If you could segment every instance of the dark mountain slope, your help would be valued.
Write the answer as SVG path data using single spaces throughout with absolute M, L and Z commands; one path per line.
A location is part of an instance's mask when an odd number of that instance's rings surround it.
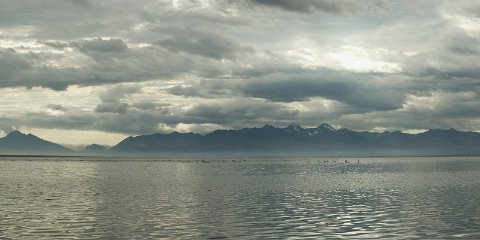
M 329 155 L 380 155 L 443 155 L 480 154 L 480 133 L 472 132 L 463 132 L 452 129 L 448 130 L 430 130 L 426 132 L 417 134 L 410 134 L 399 132 L 358 132 L 347 129 L 335 129 L 326 123 L 314 128 L 303 128 L 298 125 L 291 125 L 285 128 L 279 128 L 269 125 L 259 128 L 246 128 L 238 130 L 217 130 L 203 136 L 199 134 L 189 133 L 155 134 L 127 138 L 108 151 L 115 152 L 160 153 L 196 153 L 247 152 L 282 153 L 307 153 Z
M 51 155 L 68 154 L 73 151 L 58 144 L 53 143 L 42 139 L 31 134 L 24 134 L 19 131 L 13 131 L 6 136 L 0 139 L 0 154 L 17 154 L 21 155 L 25 154 L 30 155 L 30 154 L 41 155 Z

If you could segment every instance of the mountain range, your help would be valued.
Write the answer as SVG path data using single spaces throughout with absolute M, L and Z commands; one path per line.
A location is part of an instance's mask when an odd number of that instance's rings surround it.
M 7 154 L 12 155 L 33 155 L 70 154 L 72 150 L 61 145 L 44 140 L 38 137 L 31 134 L 24 134 L 17 130 L 11 132 L 3 138 L 0 138 L 0 154 L 5 155 Z
M 342 128 L 338 130 L 329 125 L 324 123 L 315 128 L 304 128 L 295 124 L 282 128 L 266 125 L 260 128 L 245 128 L 238 130 L 216 130 L 205 135 L 194 133 L 181 133 L 175 132 L 168 134 L 157 133 L 149 135 L 131 136 L 110 148 L 94 144 L 79 152 L 39 138 L 33 135 L 15 131 L 0 139 L 0 154 L 37 154 L 110 155 L 151 155 L 174 154 L 223 153 L 280 154 L 335 156 L 386 156 L 429 155 L 480 155 L 480 133 L 458 131 L 454 129 L 445 130 L 435 129 L 416 134 L 403 133 L 398 131 L 374 132 L 360 132 Z

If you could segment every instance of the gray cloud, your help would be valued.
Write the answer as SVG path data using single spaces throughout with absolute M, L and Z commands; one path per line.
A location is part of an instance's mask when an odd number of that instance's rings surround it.
M 117 85 L 99 94 L 100 99 L 104 102 L 113 102 L 118 101 L 125 97 L 136 93 L 140 93 L 142 91 L 142 87 L 141 87 L 137 85 Z
M 126 97 L 128 97 L 133 94 L 141 92 L 141 87 L 137 86 L 119 85 L 102 92 L 99 96 L 102 102 L 96 106 L 94 111 L 97 113 L 109 113 L 126 114 L 130 107 L 128 103 L 124 102 Z
M 199 104 L 185 112 L 185 116 L 192 118 L 191 122 L 202 123 L 230 124 L 234 122 L 257 121 L 262 121 L 266 120 L 275 121 L 275 119 L 294 119 L 296 115 L 298 115 L 299 111 L 295 109 L 291 109 L 278 104 L 256 101 L 226 101 L 222 103 L 212 104 Z
M 463 55 L 467 55 L 478 54 L 480 49 L 480 40 L 477 38 L 471 36 L 459 35 L 455 35 L 447 39 L 446 47 L 449 52 L 451 53 Z
M 189 54 L 201 56 L 216 59 L 234 59 L 236 55 L 244 51 L 253 51 L 252 47 L 243 47 L 233 41 L 233 40 L 211 32 L 206 32 L 190 31 L 187 33 L 179 34 L 157 42 L 156 44 L 169 50 L 175 52 L 183 52 Z
M 87 86 L 129 82 L 138 82 L 150 80 L 154 78 L 159 79 L 170 79 L 181 74 L 198 74 L 199 76 L 210 77 L 221 75 L 229 71 L 224 66 L 216 64 L 216 60 L 207 60 L 173 53 L 157 48 L 152 47 L 130 50 L 122 52 L 88 51 L 87 55 L 96 61 L 85 66 L 73 67 L 41 66 L 34 66 L 29 62 L 31 54 L 24 54 L 14 53 L 4 50 L 0 52 L 0 62 L 4 63 L 0 68 L 0 87 L 13 87 L 22 86 L 31 88 L 37 86 L 47 87 L 56 90 L 64 90 L 71 85 L 80 85 Z
M 191 129 L 260 126 L 267 123 L 282 125 L 294 122 L 312 126 L 324 121 L 356 129 L 414 129 L 432 127 L 454 127 L 471 130 L 480 129 L 480 117 L 477 109 L 480 89 L 480 41 L 477 17 L 479 4 L 471 1 L 440 1 L 434 6 L 428 1 L 402 1 L 398 2 L 331 0 L 277 1 L 259 0 L 239 1 L 223 0 L 201 1 L 149 1 L 141 4 L 127 1 L 65 1 L 61 0 L 31 1 L 3 1 L 0 10 L 0 94 L 12 94 L 14 100 L 1 102 L 0 128 L 6 131 L 20 127 L 95 130 L 127 134 L 151 133 L 186 125 Z M 73 95 L 77 98 L 45 100 L 35 108 L 26 109 L 36 98 L 28 96 L 33 91 L 56 92 L 59 98 Z M 76 93 L 86 89 L 92 90 L 81 97 Z M 393 72 L 386 68 L 391 65 L 396 67 Z M 15 105 L 24 110 L 13 111 Z
M 40 43 L 53 48 L 56 49 L 63 49 L 69 46 L 69 44 L 65 42 L 57 41 L 40 41 Z
M 126 114 L 128 109 L 129 105 L 125 103 L 115 102 L 108 102 L 106 103 L 102 103 L 96 106 L 95 111 L 97 113 L 111 113 Z
M 381 81 L 388 76 L 357 73 L 352 73 L 322 69 L 323 70 L 309 71 L 306 70 L 302 73 L 281 73 L 265 75 L 258 78 L 247 80 L 220 80 L 202 81 L 196 85 L 188 86 L 176 86 L 167 90 L 172 94 L 190 96 L 214 97 L 217 95 L 230 95 L 235 94 L 242 96 L 267 99 L 276 102 L 282 102 L 307 101 L 315 96 L 338 101 L 364 110 L 362 111 L 380 111 L 393 110 L 401 108 L 404 102 L 405 96 L 409 90 L 406 86 L 402 86 L 402 82 L 393 79 L 389 82 Z
M 268 6 L 277 7 L 285 10 L 292 11 L 308 13 L 317 10 L 329 13 L 338 14 L 342 14 L 356 10 L 355 1 L 342 1 L 322 0 L 307 0 L 303 1 L 287 0 L 252 0 L 252 2 L 259 4 Z
M 238 84 L 238 80 L 232 79 L 227 80 L 221 79 L 215 79 L 207 80 L 203 79 L 197 83 L 188 86 L 176 85 L 167 89 L 170 94 L 183 96 L 188 97 L 216 98 L 216 97 L 224 95 L 224 96 L 233 95 L 239 95 L 238 91 L 234 91 Z
M 97 39 L 83 41 L 79 44 L 79 48 L 83 51 L 89 51 L 108 52 L 125 52 L 128 48 L 126 44 L 120 39 L 116 38 L 112 39 L 108 39 L 96 38 Z
M 405 74 L 413 77 L 419 79 L 418 83 L 424 91 L 433 91 L 438 90 L 458 92 L 461 91 L 476 90 L 480 89 L 480 80 L 478 77 L 480 73 L 478 61 L 474 60 L 480 58 L 480 43 L 479 39 L 460 32 L 456 29 L 451 31 L 456 34 L 449 33 L 442 38 L 442 43 L 433 51 L 424 52 L 406 59 L 405 68 Z
M 46 106 L 47 108 L 52 110 L 66 112 L 68 109 L 62 105 L 58 104 L 50 104 Z
M 140 110 L 149 111 L 159 111 L 164 114 L 170 113 L 169 112 L 169 106 L 171 106 L 171 104 L 167 103 L 156 103 L 145 101 L 141 101 L 143 102 L 136 102 L 132 104 L 132 107 Z
M 21 71 L 28 71 L 32 66 L 26 61 L 15 53 L 10 51 L 4 50 L 0 50 L 0 78 L 4 81 L 8 81 L 8 79 L 12 78 L 15 73 Z
M 70 129 L 85 130 L 97 130 L 109 132 L 128 134 L 143 134 L 161 131 L 160 125 L 165 125 L 173 128 L 180 124 L 191 124 L 195 125 L 216 123 L 221 124 L 226 127 L 239 127 L 247 125 L 253 126 L 260 125 L 265 121 L 279 123 L 292 121 L 298 115 L 299 111 L 293 108 L 277 104 L 262 101 L 248 100 L 239 103 L 233 100 L 213 103 L 203 103 L 190 106 L 188 110 L 182 111 L 178 109 L 170 108 L 164 104 L 160 104 L 150 103 L 156 108 L 142 109 L 123 105 L 118 102 L 110 102 L 98 104 L 95 111 L 87 111 L 80 109 L 71 109 L 63 114 L 61 117 L 44 112 L 28 113 L 28 117 L 22 116 L 16 116 L 19 118 L 12 118 L 4 116 L 0 117 L 0 129 L 6 130 L 19 128 L 17 126 L 26 126 L 38 128 Z

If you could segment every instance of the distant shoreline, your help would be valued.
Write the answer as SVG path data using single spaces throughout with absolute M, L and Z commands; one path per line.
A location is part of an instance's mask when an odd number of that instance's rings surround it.
M 0 160 L 8 160 L 5 158 L 51 158 L 61 160 L 82 160 L 82 158 L 91 158 L 108 159 L 143 160 L 141 159 L 152 160 L 159 159 L 157 160 L 172 159 L 194 159 L 192 158 L 201 159 L 236 159 L 243 158 L 247 159 L 288 158 L 300 159 L 305 158 L 310 159 L 314 158 L 323 159 L 341 158 L 346 159 L 358 158 L 362 159 L 373 158 L 429 158 L 436 157 L 440 158 L 447 157 L 480 157 L 480 155 L 395 155 L 391 156 L 387 155 L 377 156 L 319 156 L 309 155 L 305 156 L 299 155 L 250 155 L 240 154 L 236 155 L 212 154 L 202 154 L 172 154 L 151 156 L 145 155 L 126 155 L 122 156 L 108 155 L 30 155 L 26 154 L 22 155 L 18 154 L 0 154 Z M 61 159 L 63 158 L 73 158 L 71 159 Z

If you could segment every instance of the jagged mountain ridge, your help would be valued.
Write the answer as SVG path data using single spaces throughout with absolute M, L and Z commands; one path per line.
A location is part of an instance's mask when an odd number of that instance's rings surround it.
M 133 136 L 126 138 L 116 145 L 110 148 L 94 144 L 87 147 L 82 151 L 76 152 L 60 145 L 42 139 L 30 134 L 24 134 L 15 130 L 0 140 L 0 154 L 24 154 L 33 155 L 58 154 L 118 155 L 131 154 L 136 155 L 146 154 L 153 155 L 165 153 L 218 153 L 235 152 L 258 153 L 280 153 L 301 154 L 308 153 L 326 155 L 378 156 L 415 155 L 480 155 L 480 133 L 474 132 L 464 132 L 453 129 L 446 130 L 436 129 L 416 134 L 403 133 L 398 131 L 390 132 L 360 132 L 347 129 L 336 129 L 326 123 L 314 128 L 304 128 L 295 124 L 283 128 L 268 125 L 258 128 L 245 128 L 237 130 L 217 130 L 205 135 L 194 133 L 181 133 L 175 132 L 168 134 L 157 133 L 148 135 Z
M 113 147 L 109 151 L 122 153 L 129 152 L 145 153 L 178 152 L 182 153 L 191 152 L 258 152 L 305 153 L 321 153 L 327 155 L 458 155 L 464 154 L 471 155 L 480 154 L 480 133 L 472 132 L 463 132 L 452 129 L 448 130 L 442 130 L 436 129 L 417 134 L 410 134 L 397 131 L 393 132 L 359 132 L 346 129 L 336 129 L 326 123 L 314 128 L 303 128 L 298 125 L 293 124 L 285 128 L 278 128 L 270 125 L 266 125 L 260 128 L 245 128 L 238 130 L 217 130 L 205 135 L 186 133 L 157 134 L 129 137 Z

